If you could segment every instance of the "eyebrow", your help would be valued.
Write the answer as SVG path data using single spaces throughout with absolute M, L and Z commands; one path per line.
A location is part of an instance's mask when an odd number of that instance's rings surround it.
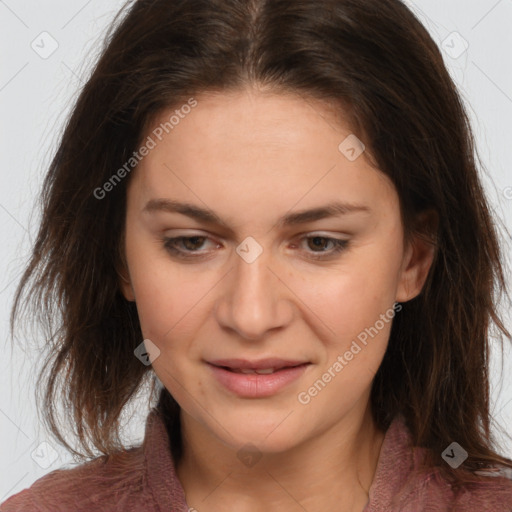
M 281 227 L 287 227 L 315 221 L 326 218 L 360 212 L 371 213 L 372 210 L 367 206 L 351 203 L 332 202 L 324 206 L 288 213 L 279 218 L 276 224 Z M 143 209 L 143 212 L 152 213 L 162 211 L 172 213 L 179 213 L 211 225 L 220 225 L 231 231 L 227 223 L 211 210 L 189 203 L 168 199 L 161 198 L 149 200 Z

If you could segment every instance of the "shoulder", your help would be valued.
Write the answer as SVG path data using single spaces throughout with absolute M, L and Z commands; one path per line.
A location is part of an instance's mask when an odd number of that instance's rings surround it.
M 501 472 L 491 476 L 486 476 L 485 481 L 462 488 L 454 493 L 454 510 L 458 512 L 466 511 L 491 512 L 512 512 L 512 479 L 505 468 Z
M 85 511 L 92 512 L 120 510 L 142 510 L 135 505 L 141 504 L 144 497 L 144 458 L 142 449 L 138 447 L 113 455 L 108 459 L 101 457 L 72 468 L 55 470 L 36 481 L 32 486 L 11 497 L 0 506 L 1 512 L 42 512 L 46 511 L 59 512 L 78 512 Z
M 103 456 L 73 468 L 56 470 L 35 482 L 32 486 L 11 497 L 0 506 L 0 512 L 141 512 L 157 512 L 163 510 L 171 512 L 182 512 L 188 510 L 183 489 L 177 476 L 170 448 L 169 438 L 163 418 L 158 409 L 153 409 L 147 417 L 144 441 L 142 445 L 114 453 L 108 457 Z
M 435 468 L 428 476 L 417 478 L 415 489 L 409 496 L 409 503 L 420 502 L 425 505 L 435 503 L 439 503 L 438 510 L 449 512 L 512 512 L 512 480 L 505 476 L 497 474 L 493 476 L 486 476 L 479 482 L 463 485 L 456 488 L 451 486 L 440 474 Z
M 370 490 L 370 500 L 365 512 L 390 511 L 396 512 L 434 510 L 438 512 L 512 512 L 512 476 L 510 471 L 504 468 L 493 472 L 481 473 L 482 479 L 478 482 L 454 487 L 444 477 L 439 467 L 430 467 L 424 462 L 428 459 L 426 449 L 413 446 L 410 434 L 402 418 L 399 417 L 393 421 L 386 434 L 382 447 L 373 484 Z

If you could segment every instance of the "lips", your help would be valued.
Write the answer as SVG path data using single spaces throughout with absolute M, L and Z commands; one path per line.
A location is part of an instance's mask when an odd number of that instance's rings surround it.
M 242 398 L 263 398 L 272 396 L 282 391 L 300 378 L 312 363 L 298 360 L 287 360 L 275 358 L 269 358 L 253 361 L 238 359 L 209 360 L 208 365 L 217 382 L 225 389 Z
M 263 359 L 251 361 L 243 359 L 223 359 L 208 361 L 212 365 L 224 368 L 232 371 L 244 373 L 261 373 L 259 374 L 270 373 L 280 369 L 294 367 L 309 363 L 309 361 L 293 360 L 286 360 L 278 358 L 266 358 Z
M 226 367 L 227 370 L 232 371 L 235 373 L 250 374 L 258 374 L 260 375 L 271 374 L 283 368 L 277 368 L 255 369 L 241 369 L 235 368 L 231 369 Z

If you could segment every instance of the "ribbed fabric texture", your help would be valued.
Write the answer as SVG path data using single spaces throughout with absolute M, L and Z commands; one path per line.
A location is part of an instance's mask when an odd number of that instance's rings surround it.
M 183 489 L 176 475 L 170 449 L 168 434 L 160 411 L 154 407 L 149 414 L 146 422 L 145 437 L 142 445 L 111 456 L 107 463 L 102 457 L 72 468 L 55 470 L 38 480 L 29 488 L 11 497 L 0 506 L 0 512 L 177 512 L 188 512 Z
M 38 480 L 30 487 L 11 497 L 0 506 L 2 512 L 188 512 L 184 491 L 176 475 L 168 435 L 162 413 L 155 407 L 148 415 L 143 445 L 112 456 L 107 462 L 102 457 L 73 468 L 56 470 Z M 419 471 L 426 452 L 423 448 L 412 447 L 410 434 L 402 419 L 397 416 L 387 431 L 382 445 L 374 479 L 369 492 L 369 500 L 363 512 L 512 512 L 512 480 L 501 476 L 489 477 L 485 483 L 479 484 L 470 491 L 462 490 L 455 493 L 435 468 L 428 471 Z

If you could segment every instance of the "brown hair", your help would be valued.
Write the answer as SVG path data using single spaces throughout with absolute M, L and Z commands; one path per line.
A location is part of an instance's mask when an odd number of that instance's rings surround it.
M 405 235 L 413 235 L 419 213 L 434 209 L 440 219 L 436 232 L 429 234 L 437 245 L 436 257 L 421 295 L 406 303 L 394 320 L 387 352 L 372 385 L 371 404 L 376 423 L 384 431 L 397 414 L 403 415 L 417 445 L 432 449 L 433 462 L 458 482 L 471 480 L 473 471 L 499 464 L 512 467 L 512 461 L 496 453 L 490 429 L 488 366 L 491 327 L 495 325 L 499 340 L 509 335 L 496 310 L 498 295 L 507 292 L 497 234 L 477 172 L 472 135 L 464 107 L 434 41 L 409 9 L 397 0 L 139 0 L 126 7 L 112 27 L 99 60 L 79 96 L 45 180 L 42 195 L 42 221 L 31 259 L 17 291 L 11 318 L 12 330 L 22 309 L 35 311 L 48 336 L 48 355 L 41 376 L 45 422 L 61 443 L 80 457 L 61 435 L 56 419 L 57 388 L 61 383 L 67 417 L 85 454 L 93 455 L 89 444 L 106 455 L 119 448 L 119 415 L 152 372 L 133 355 L 142 338 L 135 304 L 127 301 L 120 292 L 118 272 L 123 268 L 122 250 L 128 176 L 100 199 L 94 193 L 133 155 L 156 114 L 204 91 L 230 91 L 255 83 L 282 92 L 339 103 L 355 132 L 366 144 L 377 166 L 397 186 Z M 459 470 L 451 470 L 439 456 L 454 439 L 470 454 Z M 160 403 L 165 405 L 176 451 L 178 407 L 166 390 L 162 390 Z

